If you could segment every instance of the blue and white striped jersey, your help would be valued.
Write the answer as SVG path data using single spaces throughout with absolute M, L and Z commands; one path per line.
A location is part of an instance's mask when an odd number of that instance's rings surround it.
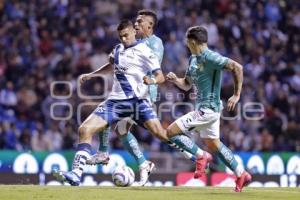
M 146 99 L 150 100 L 149 91 L 149 87 L 143 83 L 143 77 L 146 76 L 149 71 L 153 73 L 158 70 L 161 70 L 160 65 L 159 59 L 147 45 L 141 41 L 139 41 L 134 44 L 130 46 L 125 48 L 123 44 L 120 44 L 116 46 L 110 56 L 113 57 L 114 65 L 114 81 L 112 91 L 107 99 L 117 99 L 122 100 L 132 98 Z

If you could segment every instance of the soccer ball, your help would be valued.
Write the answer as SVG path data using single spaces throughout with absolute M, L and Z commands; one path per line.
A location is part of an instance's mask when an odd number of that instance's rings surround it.
M 114 184 L 119 187 L 124 187 L 132 185 L 135 179 L 135 175 L 133 171 L 130 167 L 123 165 L 119 166 L 117 166 L 114 170 L 112 174 L 112 179 Z

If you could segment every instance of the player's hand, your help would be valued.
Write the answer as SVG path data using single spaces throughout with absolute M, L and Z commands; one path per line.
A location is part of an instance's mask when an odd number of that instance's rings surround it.
M 178 78 L 175 73 L 171 72 L 170 72 L 166 75 L 166 79 L 171 82 L 176 82 Z
M 86 81 L 91 79 L 92 78 L 88 75 L 90 74 L 82 74 L 79 78 L 80 84 L 82 84 Z
M 227 106 L 227 110 L 229 111 L 233 111 L 236 105 L 240 98 L 240 96 L 238 95 L 234 95 L 232 96 L 228 99 Z
M 152 80 L 153 79 L 148 76 L 144 76 L 143 78 L 144 84 L 149 85 L 154 84 L 154 81 Z

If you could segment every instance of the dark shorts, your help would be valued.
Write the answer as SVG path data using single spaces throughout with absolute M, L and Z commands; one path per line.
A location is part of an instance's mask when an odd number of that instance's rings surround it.
M 108 122 L 109 126 L 110 126 L 114 123 L 119 121 L 125 118 L 130 118 L 136 122 L 140 125 L 143 125 L 146 121 L 157 118 L 157 116 L 154 110 L 149 101 L 143 99 L 131 98 L 133 99 L 121 100 L 107 100 L 99 105 L 94 111 L 93 113 L 101 117 Z

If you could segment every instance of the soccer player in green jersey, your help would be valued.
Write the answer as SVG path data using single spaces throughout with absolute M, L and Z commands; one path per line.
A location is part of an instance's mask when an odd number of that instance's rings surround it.
M 243 187 L 253 179 L 250 174 L 244 170 L 242 166 L 237 162 L 231 150 L 220 141 L 220 120 L 221 112 L 223 107 L 220 98 L 222 71 L 227 70 L 232 73 L 234 80 L 234 92 L 227 102 L 227 110 L 232 111 L 239 100 L 241 92 L 243 79 L 243 70 L 240 64 L 209 49 L 207 45 L 208 34 L 206 28 L 199 26 L 195 26 L 188 29 L 186 33 L 186 38 L 187 46 L 192 54 L 189 60 L 189 65 L 184 78 L 178 78 L 173 72 L 167 73 L 167 79 L 183 90 L 189 91 L 194 85 L 197 92 L 195 110 L 190 112 L 178 119 L 169 126 L 167 130 L 168 137 L 172 137 L 192 131 L 200 131 L 200 135 L 212 153 L 213 152 L 234 172 L 237 177 L 235 191 L 237 192 L 241 192 Z M 204 156 L 201 162 L 198 162 L 199 167 L 204 169 L 208 160 Z

